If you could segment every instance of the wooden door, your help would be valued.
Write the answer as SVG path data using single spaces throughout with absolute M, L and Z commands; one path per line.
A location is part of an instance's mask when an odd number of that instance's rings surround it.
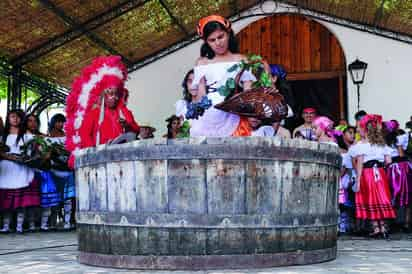
M 344 85 L 346 74 L 346 67 L 344 54 L 339 42 L 336 38 L 327 28 L 315 21 L 307 17 L 296 14 L 277 14 L 272 16 L 261 19 L 249 25 L 237 34 L 240 45 L 240 51 L 245 54 L 259 54 L 271 64 L 279 64 L 283 66 L 288 73 L 288 81 L 316 81 L 317 85 L 323 85 L 319 82 L 333 79 L 334 80 L 323 84 L 329 88 L 323 92 L 329 92 L 328 97 L 337 97 L 336 105 L 324 106 L 320 109 L 327 109 L 329 113 L 320 113 L 337 118 L 346 117 L 346 90 Z M 305 85 L 299 84 L 294 84 L 293 87 L 302 89 L 292 91 L 300 96 L 309 96 L 304 89 Z M 299 113 L 304 106 L 298 106 L 295 112 Z M 318 96 L 322 96 L 321 92 Z

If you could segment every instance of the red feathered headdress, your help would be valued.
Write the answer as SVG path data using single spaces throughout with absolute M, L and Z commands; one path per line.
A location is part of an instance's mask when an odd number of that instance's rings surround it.
M 121 61 L 120 56 L 102 56 L 94 59 L 91 64 L 83 69 L 80 76 L 76 77 L 73 82 L 71 91 L 66 100 L 66 109 L 67 121 L 65 125 L 66 139 L 66 149 L 71 152 L 83 148 L 82 143 L 82 136 L 80 136 L 79 132 L 82 127 L 84 117 L 95 105 L 99 105 L 102 94 L 104 90 L 115 87 L 121 90 L 124 90 L 124 83 L 127 78 L 127 70 L 125 66 Z M 72 168 L 74 163 L 73 152 L 72 154 L 69 161 L 69 164 Z

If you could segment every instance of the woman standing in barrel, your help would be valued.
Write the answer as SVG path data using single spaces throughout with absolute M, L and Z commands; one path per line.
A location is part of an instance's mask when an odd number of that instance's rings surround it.
M 386 144 L 382 132 L 382 117 L 378 115 L 370 115 L 368 114 L 361 119 L 359 125 L 365 139 L 359 142 L 353 147 L 354 155 L 356 158 L 356 170 L 358 175 L 355 190 L 356 218 L 372 221 L 373 231 L 369 236 L 376 237 L 380 235 L 388 239 L 388 232 L 385 224 L 385 220 L 397 217 L 393 208 L 392 209 L 388 179 L 384 169 L 385 164 L 391 164 L 391 150 Z
M 185 118 L 192 119 L 190 134 L 192 136 L 222 137 L 231 136 L 251 136 L 251 129 L 246 118 L 242 118 L 237 115 L 218 110 L 214 106 L 224 101 L 225 97 L 218 92 L 218 89 L 226 84 L 226 81 L 230 78 L 234 79 L 239 72 L 240 68 L 229 70 L 235 65 L 241 62 L 245 57 L 238 53 L 238 44 L 231 26 L 230 22 L 221 16 L 217 15 L 211 15 L 200 20 L 197 29 L 199 36 L 205 41 L 201 48 L 201 56 L 197 61 L 194 70 L 194 78 L 192 84 L 198 91 L 198 101 L 193 101 L 192 105 L 188 106 L 188 113 L 192 107 L 192 110 L 199 110 L 199 106 L 203 108 L 201 112 L 195 111 L 190 113 L 194 113 Z M 249 71 L 245 71 L 240 80 L 244 90 L 251 89 L 252 83 L 256 78 Z

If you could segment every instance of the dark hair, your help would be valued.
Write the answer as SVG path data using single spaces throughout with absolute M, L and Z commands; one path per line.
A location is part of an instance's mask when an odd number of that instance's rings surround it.
M 0 136 L 3 136 L 4 130 L 4 122 L 1 116 L 0 119 Z
M 343 133 L 345 133 L 351 129 L 355 132 L 356 132 L 356 127 L 352 126 L 347 126 L 343 131 Z
M 16 141 L 16 145 L 22 139 L 24 135 L 26 130 L 25 131 L 23 120 L 24 122 L 24 115 L 25 115 L 23 111 L 19 109 L 13 109 L 15 110 L 10 110 L 7 114 L 5 124 L 2 141 L 3 139 L 3 143 L 6 143 L 8 135 L 9 135 L 11 126 L 9 120 L 10 115 L 14 113 L 18 115 L 20 119 L 20 123 L 19 127 L 18 134 Z
M 173 138 L 172 129 L 172 125 L 173 121 L 177 120 L 180 121 L 180 118 L 178 116 L 174 115 L 171 116 L 165 120 L 168 124 L 167 125 L 167 137 L 168 139 Z
M 385 123 L 383 124 L 383 128 L 382 130 L 386 144 L 391 147 L 392 147 L 396 146 L 397 140 L 397 136 L 401 135 L 398 129 L 392 130 L 388 129 L 385 125 Z
M 30 117 L 34 117 L 36 121 L 37 125 L 37 128 L 34 130 L 36 131 L 31 133 L 38 135 L 40 134 L 39 130 L 40 126 L 40 121 L 39 117 L 32 113 L 25 115 L 23 122 L 23 126 L 25 131 L 29 130 L 28 125 L 28 121 Z
M 187 87 L 187 82 L 190 75 L 194 73 L 194 71 L 192 68 L 191 70 L 187 72 L 182 83 L 183 93 L 183 99 L 188 102 L 191 102 L 192 100 L 192 96 L 189 91 Z
M 65 123 L 66 121 L 66 119 L 64 115 L 59 113 L 54 115 L 53 115 L 51 119 L 50 120 L 48 127 L 49 127 L 49 133 L 54 129 L 55 125 L 57 122 L 61 122 Z
M 278 64 L 270 64 L 269 66 L 271 71 L 271 75 L 273 76 L 277 76 L 278 79 L 286 79 L 287 75 L 287 73 L 283 66 Z
M 296 104 L 292 90 L 292 88 L 287 80 L 285 79 L 278 78 L 275 84 L 275 86 L 284 97 L 286 101 L 292 109 L 296 107 Z
M 278 77 L 275 83 L 275 86 L 283 96 L 285 98 L 286 102 L 292 109 L 293 110 L 296 106 L 296 104 L 292 90 L 292 89 L 286 78 L 287 77 L 287 73 L 283 66 L 282 66 L 278 64 L 269 64 L 270 71 L 270 75 Z
M 201 47 L 201 49 L 200 53 L 201 57 L 207 57 L 208 59 L 212 59 L 216 56 L 214 52 L 208 44 L 206 40 L 213 32 L 217 30 L 221 30 L 225 31 L 229 34 L 229 38 L 228 49 L 231 53 L 239 53 L 239 49 L 238 42 L 234 33 L 232 29 L 228 30 L 220 23 L 215 21 L 213 21 L 206 24 L 203 30 L 203 36 L 205 41 Z
M 355 113 L 354 117 L 356 121 L 360 121 L 358 120 L 362 119 L 363 116 L 367 115 L 367 112 L 363 110 L 358 111 L 357 113 Z
M 408 121 L 405 125 L 405 127 L 412 130 L 412 121 Z
M 348 126 L 343 130 L 343 134 L 341 135 L 335 135 L 335 137 L 337 141 L 338 146 L 342 149 L 347 150 L 349 149 L 347 145 L 344 141 L 343 135 L 348 131 L 351 129 L 355 131 L 353 132 L 356 132 L 356 128 L 352 126 Z

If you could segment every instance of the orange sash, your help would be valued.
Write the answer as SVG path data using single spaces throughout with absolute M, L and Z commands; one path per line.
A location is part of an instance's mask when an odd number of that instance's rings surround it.
M 247 136 L 251 136 L 252 130 L 252 129 L 247 118 L 245 117 L 240 117 L 240 121 L 238 126 L 232 135 L 234 137 Z

